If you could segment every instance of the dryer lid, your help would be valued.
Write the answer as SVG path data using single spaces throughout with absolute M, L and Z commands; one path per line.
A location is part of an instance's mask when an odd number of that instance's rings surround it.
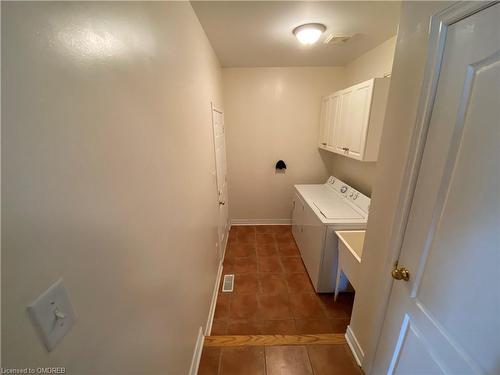
M 325 218 L 330 219 L 361 219 L 364 217 L 348 204 L 340 199 L 326 199 L 316 199 L 313 203 L 319 210 Z

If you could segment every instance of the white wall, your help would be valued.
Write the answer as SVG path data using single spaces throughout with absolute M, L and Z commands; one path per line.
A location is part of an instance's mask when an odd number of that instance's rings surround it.
M 210 105 L 212 100 L 221 105 L 220 68 L 215 56 L 189 3 L 156 2 L 10 3 L 2 2 L 2 358 L 4 367 L 66 366 L 69 374 L 187 374 L 199 327 L 205 323 L 217 267 L 216 195 Z M 42 347 L 26 315 L 25 307 L 59 277 L 63 277 L 79 318 L 78 323 L 49 356 Z
M 387 40 L 373 49 L 367 52 L 347 65 L 346 66 L 347 85 L 353 85 L 375 77 L 382 77 L 391 74 L 397 37 L 395 36 Z
M 322 183 L 330 173 L 335 175 L 369 196 L 376 171 L 376 163 L 361 162 L 317 149 L 321 97 L 367 79 L 391 73 L 395 42 L 393 37 L 344 67 L 256 68 L 223 68 L 223 85 L 225 101 L 225 114 L 229 185 L 230 217 L 235 222 L 285 222 L 290 219 L 293 185 L 300 183 Z M 288 166 L 286 174 L 275 174 L 274 163 L 280 159 L 284 159 Z
M 393 280 L 387 270 L 390 265 L 389 255 L 390 241 L 396 218 L 398 200 L 402 186 L 402 181 L 410 139 L 415 123 L 422 79 L 427 56 L 428 32 L 428 24 L 431 16 L 449 4 L 436 2 L 403 2 L 387 109 L 379 156 L 363 253 L 360 288 L 357 289 L 350 325 L 365 354 L 364 371 L 369 374 L 385 308 L 384 291 L 388 291 Z
M 345 66 L 346 87 L 356 84 L 375 77 L 382 77 L 391 73 L 396 41 L 396 36 L 394 36 L 349 64 Z M 325 152 L 328 155 L 327 160 L 329 172 L 363 193 L 370 196 L 377 171 L 377 162 L 362 162 L 336 154 Z
M 223 81 L 228 162 L 230 216 L 232 220 L 286 222 L 290 220 L 293 185 L 300 183 L 320 183 L 327 179 L 328 173 L 323 154 L 317 150 L 321 97 L 346 86 L 344 68 L 304 67 L 306 68 L 233 68 L 223 69 Z M 275 162 L 282 158 L 288 166 L 286 174 L 275 174 Z

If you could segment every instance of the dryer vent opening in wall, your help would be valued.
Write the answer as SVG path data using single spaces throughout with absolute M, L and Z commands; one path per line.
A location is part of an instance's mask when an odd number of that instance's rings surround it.
M 234 274 L 228 274 L 224 276 L 223 283 L 222 292 L 233 292 L 234 286 Z

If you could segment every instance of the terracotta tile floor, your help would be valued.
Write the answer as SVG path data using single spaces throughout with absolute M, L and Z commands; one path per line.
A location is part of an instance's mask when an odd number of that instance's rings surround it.
M 211 335 L 282 334 L 332 333 L 344 333 L 349 322 L 353 300 L 352 294 L 340 294 L 337 303 L 333 303 L 333 294 L 316 294 L 311 284 L 289 226 L 233 226 L 230 232 L 225 257 L 223 274 L 235 274 L 235 287 L 232 293 L 219 293 Z
M 208 347 L 204 348 L 199 368 L 198 375 L 309 375 L 359 375 L 363 373 L 355 362 L 349 348 L 345 345 L 318 345 L 296 346 L 254 346 L 232 347 Z

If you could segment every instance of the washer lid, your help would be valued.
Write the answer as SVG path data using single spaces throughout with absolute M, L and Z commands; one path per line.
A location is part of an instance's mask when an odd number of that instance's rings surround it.
M 316 199 L 313 203 L 320 211 L 325 218 L 330 219 L 361 219 L 364 217 L 348 204 L 344 202 L 340 199 Z

